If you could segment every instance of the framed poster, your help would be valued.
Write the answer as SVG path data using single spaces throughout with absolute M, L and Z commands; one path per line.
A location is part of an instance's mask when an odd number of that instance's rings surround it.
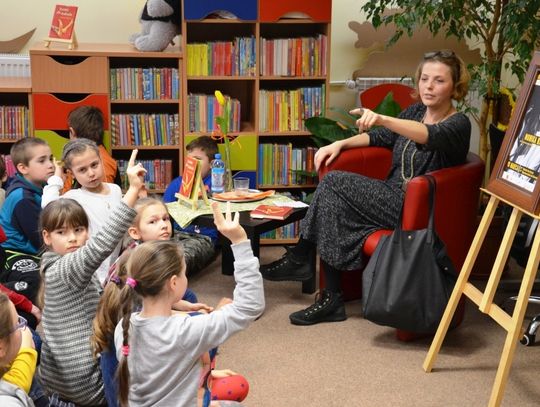
M 540 181 L 539 177 L 540 171 L 540 52 L 535 52 L 528 70 L 521 90 L 502 145 L 486 189 L 505 200 L 528 212 L 538 214 L 540 197 Z

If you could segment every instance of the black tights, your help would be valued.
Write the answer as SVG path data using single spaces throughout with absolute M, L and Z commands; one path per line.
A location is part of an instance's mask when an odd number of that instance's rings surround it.
M 326 285 L 326 289 L 332 292 L 336 293 L 340 293 L 341 289 L 342 271 L 335 268 L 325 262 L 321 260 L 323 264 L 325 276 Z M 291 249 L 293 255 L 303 260 L 308 260 L 308 257 L 311 251 L 316 249 L 315 243 L 305 239 L 301 235 L 296 246 Z
M 324 268 L 324 272 L 326 289 L 334 293 L 341 293 L 342 271 L 337 269 L 332 266 L 321 260 L 321 262 Z

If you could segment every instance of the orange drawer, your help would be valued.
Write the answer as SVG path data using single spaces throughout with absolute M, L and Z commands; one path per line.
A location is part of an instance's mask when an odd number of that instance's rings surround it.
M 76 56 L 61 56 L 31 55 L 31 65 L 32 87 L 32 92 L 97 93 L 108 93 L 108 66 L 106 57 L 92 56 L 88 57 Z
M 332 0 L 297 0 L 293 1 L 287 0 L 259 0 L 260 18 L 260 22 L 272 22 L 276 21 L 285 14 L 291 12 L 307 14 L 305 15 L 314 21 L 321 22 L 331 22 L 331 12 Z
M 104 121 L 105 129 L 108 129 L 109 124 L 108 101 L 108 95 L 104 94 L 94 94 L 85 96 L 82 100 L 71 101 L 65 101 L 54 95 L 45 93 L 36 93 L 32 95 L 33 102 L 34 130 L 67 130 L 67 117 L 72 110 L 80 106 L 87 105 L 98 107 L 102 112 L 104 116 Z

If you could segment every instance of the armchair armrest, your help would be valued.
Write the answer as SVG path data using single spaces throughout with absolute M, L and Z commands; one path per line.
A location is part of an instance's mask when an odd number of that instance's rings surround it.
M 319 180 L 327 173 L 333 170 L 339 170 L 352 172 L 364 175 L 372 178 L 383 179 L 387 176 L 391 165 L 392 157 L 392 151 L 388 149 L 379 147 L 359 147 L 345 150 L 341 152 L 331 164 L 327 166 L 322 166 L 319 170 Z
M 429 173 L 434 177 L 436 185 L 435 206 L 435 224 L 437 232 L 446 245 L 449 255 L 457 269 L 461 268 L 474 234 L 478 210 L 480 186 L 482 181 L 484 170 L 484 163 L 476 154 L 469 153 L 466 164 L 442 169 Z M 408 185 L 404 206 L 402 227 L 406 230 L 414 230 L 426 227 L 428 218 L 428 182 L 425 177 L 414 177 Z

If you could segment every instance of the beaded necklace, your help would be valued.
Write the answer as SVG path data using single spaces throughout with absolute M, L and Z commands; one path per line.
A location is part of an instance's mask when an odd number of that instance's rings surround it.
M 408 139 L 407 143 L 406 143 L 401 155 L 401 177 L 403 182 L 401 187 L 403 191 L 406 191 L 407 186 L 410 181 L 414 176 L 414 162 L 415 156 L 418 150 L 415 148 L 411 156 L 410 163 L 410 172 L 409 176 L 405 176 L 405 161 L 406 151 L 412 141 L 411 139 Z M 442 119 L 432 124 L 436 124 L 446 119 L 453 107 L 452 103 L 449 108 L 446 112 Z M 425 117 L 426 119 L 427 109 L 420 122 L 424 124 Z

